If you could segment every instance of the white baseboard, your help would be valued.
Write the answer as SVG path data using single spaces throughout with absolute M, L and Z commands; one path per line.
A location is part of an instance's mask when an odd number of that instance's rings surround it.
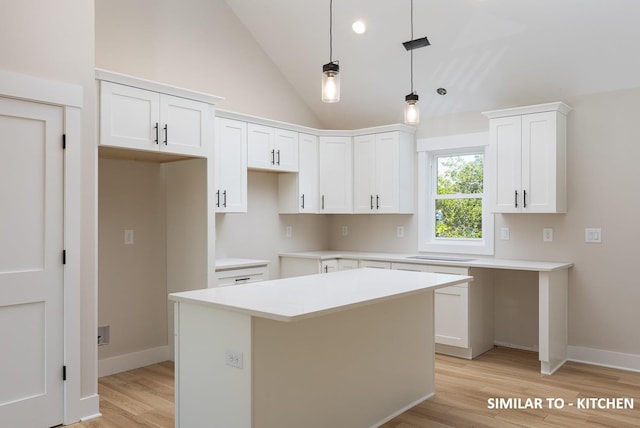
M 99 394 L 93 394 L 86 397 L 82 397 L 80 400 L 79 408 L 78 410 L 80 415 L 80 422 L 82 422 L 102 416 L 99 410 Z
M 422 397 L 395 412 L 384 419 L 371 426 L 371 428 L 379 427 L 412 408 L 426 400 L 431 398 L 435 395 L 435 391 Z
M 154 364 L 169 360 L 171 356 L 171 353 L 168 345 L 154 348 L 104 359 L 98 361 L 98 377 L 102 377 Z
M 568 360 L 571 361 L 584 363 L 636 372 L 640 372 L 640 355 L 616 352 L 584 347 L 574 346 L 568 346 Z

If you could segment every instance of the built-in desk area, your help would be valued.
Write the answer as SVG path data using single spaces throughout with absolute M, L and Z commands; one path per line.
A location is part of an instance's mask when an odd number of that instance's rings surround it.
M 369 266 L 376 265 L 399 270 L 404 266 L 416 265 L 469 267 L 477 271 L 501 269 L 505 270 L 538 272 L 538 293 L 539 357 L 541 364 L 541 374 L 552 374 L 567 361 L 568 335 L 568 270 L 574 265 L 569 262 L 551 262 L 486 258 L 429 256 L 421 256 L 417 259 L 415 254 L 401 254 L 346 251 L 307 251 L 303 252 L 280 252 L 281 276 L 285 277 L 313 273 L 325 271 L 324 267 L 329 265 L 329 261 L 336 261 L 335 266 L 343 266 L 355 267 L 358 263 Z M 345 259 L 350 263 L 339 263 Z M 472 281 L 470 287 L 475 286 Z

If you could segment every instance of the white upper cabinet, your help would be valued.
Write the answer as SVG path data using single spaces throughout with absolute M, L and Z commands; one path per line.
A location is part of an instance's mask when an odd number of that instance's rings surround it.
M 283 172 L 298 172 L 298 133 L 293 131 L 276 128 L 252 123 L 248 123 L 248 167 L 257 169 L 268 170 Z
M 278 178 L 279 182 L 279 212 L 282 214 L 301 213 L 319 213 L 319 154 L 318 137 L 313 135 L 301 133 L 299 135 L 299 173 L 287 173 L 279 174 Z
M 224 118 L 216 118 L 215 161 L 215 206 L 216 212 L 247 212 L 247 123 Z
M 392 131 L 374 134 L 356 136 L 353 141 L 354 171 L 354 213 L 411 213 L 413 209 L 413 170 L 415 150 L 412 135 L 399 131 Z
M 319 140 L 319 167 L 320 213 L 353 213 L 353 181 L 352 146 L 352 138 L 343 136 L 321 136 Z
M 210 123 L 213 119 L 214 109 L 207 103 L 107 81 L 100 81 L 100 145 L 147 151 L 163 152 L 181 155 L 207 157 L 208 153 Z
M 494 193 L 492 206 L 495 213 L 565 213 L 567 209 L 566 184 L 566 115 L 572 109 L 564 103 L 558 102 L 533 106 L 487 112 L 483 113 L 490 119 L 490 140 L 487 167 L 489 181 Z

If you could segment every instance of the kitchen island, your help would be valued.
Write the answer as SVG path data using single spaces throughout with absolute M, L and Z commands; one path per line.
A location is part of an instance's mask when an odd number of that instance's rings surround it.
M 171 294 L 170 299 L 175 301 L 176 339 L 176 427 L 274 428 L 291 427 L 365 427 L 378 426 L 434 394 L 434 362 L 433 291 L 438 288 L 470 281 L 470 276 L 370 269 L 339 272 Z

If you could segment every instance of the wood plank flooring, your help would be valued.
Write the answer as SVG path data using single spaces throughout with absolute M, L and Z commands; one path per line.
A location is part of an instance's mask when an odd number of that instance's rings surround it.
M 436 356 L 436 396 L 418 405 L 387 423 L 381 428 L 470 427 L 608 427 L 640 427 L 640 373 L 636 373 L 576 363 L 567 363 L 551 377 L 539 374 L 539 364 L 536 353 L 498 347 L 472 361 L 439 355 Z M 174 427 L 174 400 L 173 363 L 167 362 L 99 379 L 99 389 L 102 417 L 70 426 L 74 428 L 91 428 Z M 634 398 L 633 409 L 579 409 L 577 399 L 582 398 L 615 398 Z M 511 398 L 532 399 L 540 397 L 543 401 L 543 409 L 488 409 L 488 398 Z M 563 399 L 565 403 L 564 409 L 550 409 L 546 398 Z

